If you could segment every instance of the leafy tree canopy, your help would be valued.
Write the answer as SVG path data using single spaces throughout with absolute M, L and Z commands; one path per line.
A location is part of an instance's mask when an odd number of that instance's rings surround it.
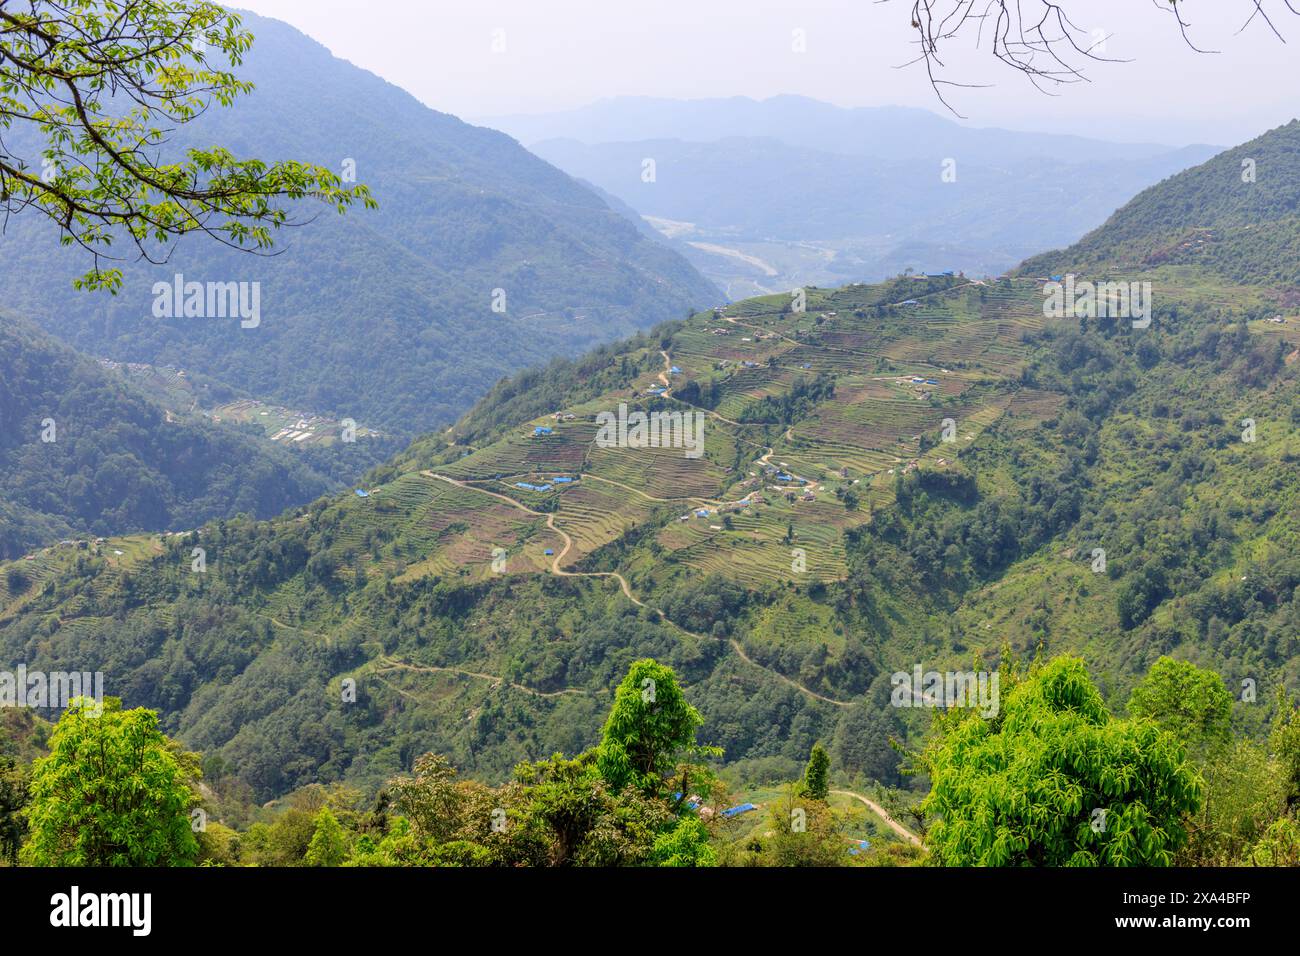
M 26 156 L 0 155 L 0 208 L 10 214 L 32 209 L 59 224 L 64 244 L 78 244 L 93 254 L 95 267 L 77 282 L 78 287 L 118 289 L 121 270 L 100 266 L 118 238 L 131 242 L 141 257 L 164 262 L 169 241 L 197 231 L 237 248 L 266 249 L 273 245 L 272 231 L 291 222 L 280 200 L 317 199 L 342 211 L 354 202 L 375 206 L 366 186 L 344 187 L 336 174 L 324 168 L 295 161 L 240 160 L 224 147 L 185 148 L 181 160 L 166 162 L 160 158 L 170 130 L 196 119 L 214 103 L 226 108 L 253 88 L 228 69 L 238 66 L 254 41 L 236 14 L 212 3 L 189 0 L 37 0 L 28 4 L 4 4 L 0 11 L 0 130 L 15 130 L 26 144 L 39 143 Z
M 124 711 L 118 698 L 107 698 L 100 704 L 89 698 L 76 698 L 57 724 L 49 740 L 50 755 L 36 760 L 32 767 L 28 815 L 31 839 L 22 849 L 23 862 L 30 865 L 63 866 L 165 866 L 192 865 L 199 851 L 188 813 L 196 798 L 189 784 L 199 773 L 195 756 L 178 750 L 158 728 L 157 713 L 143 708 Z
M 825 801 L 829 794 L 829 775 L 830 759 L 828 754 L 820 742 L 816 742 L 812 747 L 804 778 L 804 793 L 812 799 Z
M 1216 745 L 1226 744 L 1231 738 L 1230 724 L 1232 707 L 1232 698 L 1219 675 L 1212 671 L 1199 668 L 1188 662 L 1161 657 L 1152 667 L 1143 680 L 1134 687 L 1127 705 L 1131 716 L 1150 718 L 1189 747 L 1194 752 L 1202 752 Z
M 1186 760 L 1183 744 L 1151 722 L 1112 719 L 1080 659 L 1062 656 L 1034 670 L 1007 693 L 997 718 L 985 719 L 972 712 L 955 711 L 938 719 L 936 736 L 920 755 L 919 766 L 931 775 L 932 789 L 923 806 L 938 818 L 928 836 L 935 861 L 942 865 L 1021 865 L 1076 866 L 1169 865 L 1186 836 L 1182 820 L 1202 805 L 1202 783 Z
M 697 710 L 687 702 L 671 668 L 647 658 L 635 662 L 616 691 L 614 704 L 603 729 L 597 760 L 600 773 L 614 791 L 631 785 L 649 794 L 661 791 L 666 776 L 674 770 L 679 756 L 695 750 L 695 732 L 704 723 Z

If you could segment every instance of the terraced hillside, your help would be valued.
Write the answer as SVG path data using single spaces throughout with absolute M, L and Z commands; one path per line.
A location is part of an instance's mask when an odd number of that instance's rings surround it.
M 616 679 L 636 657 L 654 656 L 676 669 L 729 761 L 802 758 L 814 739 L 831 741 L 838 766 L 887 783 L 899 783 L 898 758 L 885 741 L 920 734 L 925 715 L 887 707 L 891 672 L 1070 650 L 1087 651 L 1108 693 L 1119 695 L 1157 654 L 1171 650 L 1216 665 L 1226 676 L 1296 686 L 1300 519 L 1296 389 L 1300 318 L 1284 314 L 1285 289 L 1232 285 L 1171 266 L 1132 277 L 1154 283 L 1153 326 L 1045 318 L 1041 278 L 902 277 L 882 285 L 807 290 L 803 310 L 792 295 L 757 299 L 701 314 L 498 387 L 453 429 L 423 438 L 353 491 L 269 522 L 224 521 L 123 556 L 63 549 L 0 568 L 0 651 L 4 656 L 104 670 L 110 693 L 162 710 L 168 729 L 266 797 L 318 779 L 375 784 L 432 748 L 483 779 L 503 779 L 516 759 L 581 749 L 594 739 Z M 621 409 L 703 417 L 698 457 L 688 447 L 608 447 L 601 416 Z M 204 548 L 207 571 L 192 571 L 194 548 Z
M 1055 407 L 1017 380 L 1029 357 L 1024 338 L 1043 328 L 1041 293 L 1033 282 L 988 283 L 945 277 L 831 291 L 810 290 L 804 311 L 791 311 L 789 297 L 752 300 L 716 313 L 704 313 L 618 358 L 624 379 L 599 400 L 561 406 L 466 446 L 462 436 L 476 428 L 473 416 L 440 447 L 423 453 L 422 469 L 546 514 L 574 540 L 562 566 L 579 569 L 611 564 L 600 550 L 636 529 L 651 559 L 632 562 L 634 572 L 645 566 L 648 587 L 695 575 L 717 573 L 747 587 L 841 580 L 847 572 L 842 535 L 870 520 L 871 509 L 890 502 L 895 476 L 918 469 L 953 468 L 957 451 L 1002 417 L 1031 421 Z M 704 416 L 703 455 L 692 459 L 679 447 L 608 447 L 597 440 L 597 414 L 631 408 Z M 794 549 L 805 552 L 805 569 L 792 571 Z M 954 423 L 944 441 L 944 420 Z

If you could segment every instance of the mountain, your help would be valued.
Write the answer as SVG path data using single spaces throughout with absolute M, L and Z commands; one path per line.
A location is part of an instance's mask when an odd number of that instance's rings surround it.
M 320 456 L 315 461 L 199 415 L 176 414 L 127 383 L 120 375 L 58 343 L 28 322 L 7 316 L 0 324 L 0 491 L 0 558 L 17 558 L 32 548 L 66 537 L 119 534 L 128 531 L 194 528 L 213 518 L 246 514 L 265 519 L 341 485 Z M 366 462 L 366 441 L 359 442 L 357 454 Z
M 22 215 L 8 223 L 0 247 L 7 266 L 0 275 L 0 302 L 84 351 L 120 361 L 181 368 L 219 380 L 258 398 L 361 421 L 407 436 L 453 421 L 500 376 L 559 354 L 570 354 L 717 300 L 719 293 L 674 251 L 647 238 L 588 189 L 502 135 L 429 109 L 400 89 L 331 55 L 325 48 L 281 22 L 243 14 L 257 41 L 240 73 L 258 88 L 229 109 L 213 109 L 176 138 L 176 149 L 188 142 L 221 143 L 237 155 L 310 160 L 354 175 L 372 188 L 381 208 L 339 216 L 311 207 L 300 211 L 315 221 L 281 233 L 282 254 L 267 258 L 231 251 L 204 240 L 182 241 L 164 267 L 127 263 L 123 290 L 117 297 L 73 292 L 70 280 L 90 266 L 83 253 L 58 247 L 47 224 Z M 192 281 L 259 283 L 261 322 L 250 328 L 230 319 L 156 319 L 154 282 L 172 283 L 178 274 Z M 5 147 L 21 156 L 17 137 Z
M 1083 654 L 1112 708 L 1161 653 L 1215 667 L 1233 687 L 1254 681 L 1261 700 L 1300 683 L 1299 439 L 1300 319 L 1274 323 L 1276 290 L 1152 271 L 1157 306 L 1151 326 L 1045 317 L 1043 283 L 1028 276 L 988 283 L 941 276 L 808 291 L 804 312 L 786 295 L 744 301 L 501 382 L 451 431 L 428 435 L 367 478 L 368 496 L 333 495 L 271 521 L 227 520 L 177 538 L 134 536 L 108 542 L 116 557 L 53 549 L 0 569 L 0 655 L 37 667 L 103 670 L 107 693 L 160 711 L 165 730 L 204 753 L 212 775 L 262 801 L 314 782 L 344 781 L 372 790 L 433 749 L 473 778 L 502 781 L 518 760 L 579 751 L 595 741 L 618 679 L 642 656 L 671 665 L 706 722 L 700 731 L 738 772 L 771 766 L 796 772 L 813 741 L 823 740 L 842 773 L 903 786 L 892 738 L 916 744 L 927 727 L 925 711 L 891 706 L 892 676 L 1071 652 Z M 659 426 L 660 448 L 620 440 L 633 411 L 690 414 Z M 1233 710 L 1240 733 L 1259 733 L 1267 715 L 1243 700 Z M 188 574 L 185 556 L 200 545 L 211 555 L 207 574 Z
M 949 156 L 977 165 L 997 165 L 1013 158 L 1039 158 L 1075 162 L 1149 159 L 1172 151 L 1168 146 L 1146 143 L 1118 143 L 1077 136 L 966 126 L 926 110 L 893 106 L 845 108 L 801 96 L 783 95 L 760 100 L 742 97 L 683 100 L 647 97 L 613 97 L 573 110 L 543 114 L 482 117 L 477 121 L 510 134 L 529 146 L 549 139 L 566 138 L 589 144 L 667 139 L 705 142 L 737 137 L 771 138 L 790 146 L 890 160 L 906 159 L 932 161 Z
M 981 274 L 1000 273 L 1039 249 L 1072 241 L 1141 189 L 1206 158 L 1203 151 L 1189 149 L 1141 159 L 1073 161 L 1034 156 L 1007 158 L 994 167 L 959 160 L 950 181 L 943 177 L 941 153 L 924 162 L 840 154 L 826 149 L 791 146 L 775 139 L 727 138 L 708 142 L 653 140 L 587 146 L 575 140 L 546 140 L 533 145 L 534 151 L 559 167 L 604 189 L 652 220 L 690 225 L 676 236 L 688 246 L 685 255 L 708 254 L 719 247 L 763 254 L 745 244 L 815 245 L 825 250 L 825 258 L 803 274 L 777 269 L 787 288 L 828 279 L 876 279 L 899 272 L 886 260 L 910 248 L 915 258 L 906 264 L 922 270 L 956 268 Z M 653 182 L 642 180 L 643 163 L 648 157 L 656 162 Z M 706 262 L 700 266 L 717 280 L 716 270 Z
M 1154 268 L 1163 264 L 1195 266 L 1201 272 L 1234 282 L 1300 288 L 1300 175 L 1300 120 L 1295 120 L 1148 189 L 1117 211 L 1101 226 L 1067 249 L 1034 257 L 1024 264 L 1025 273 L 1054 274 Z
M 759 102 L 743 98 L 684 101 L 618 98 L 566 113 L 488 120 L 520 138 L 538 155 L 634 208 L 667 236 L 679 251 L 732 298 L 849 281 L 878 281 L 906 269 L 998 275 L 1039 250 L 1068 244 L 1101 223 L 1106 214 L 1144 188 L 1211 157 L 1218 149 L 1202 145 L 1177 149 L 1149 144 L 1116 144 L 1077 137 L 966 127 L 922 110 L 895 108 L 845 109 L 789 95 Z

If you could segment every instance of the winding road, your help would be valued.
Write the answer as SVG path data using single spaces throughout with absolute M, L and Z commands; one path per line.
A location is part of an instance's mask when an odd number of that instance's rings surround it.
M 879 817 L 900 837 L 918 847 L 923 847 L 922 840 L 916 835 L 893 818 L 877 803 L 862 795 L 852 791 L 842 790 L 831 790 L 830 793 L 852 797 L 860 801 Z
M 529 515 L 545 518 L 548 529 L 560 536 L 564 543 L 562 550 L 554 556 L 550 570 L 553 574 L 563 577 L 588 577 L 611 578 L 617 581 L 624 595 L 636 606 L 650 610 L 664 623 L 697 640 L 718 640 L 712 636 L 698 634 L 681 627 L 667 617 L 661 609 L 649 606 L 634 595 L 626 578 L 620 572 L 575 572 L 562 569 L 560 563 L 572 548 L 572 539 L 566 532 L 554 525 L 554 513 L 538 512 L 507 496 L 431 471 L 422 471 L 421 475 L 493 497 Z M 741 660 L 804 695 L 834 706 L 845 708 L 852 706 L 852 702 L 836 700 L 805 687 L 792 679 L 761 664 L 749 657 L 740 643 L 733 638 L 726 638 L 727 643 Z

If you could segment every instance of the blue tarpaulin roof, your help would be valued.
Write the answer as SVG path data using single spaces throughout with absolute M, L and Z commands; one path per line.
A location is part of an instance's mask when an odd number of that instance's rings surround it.
M 724 817 L 731 817 L 758 809 L 753 803 L 745 803 L 722 811 L 721 814 Z
M 358 497 L 365 498 L 369 497 L 369 492 L 360 489 L 356 489 L 355 493 Z

